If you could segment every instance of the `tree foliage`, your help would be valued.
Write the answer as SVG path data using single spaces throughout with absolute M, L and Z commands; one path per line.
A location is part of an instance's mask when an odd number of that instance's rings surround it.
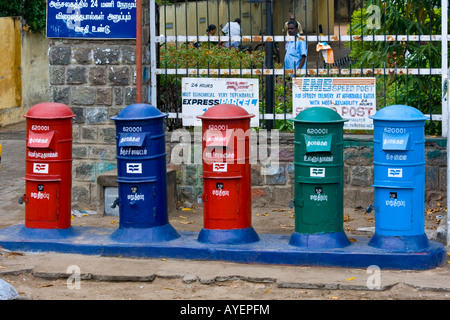
M 0 0 L 0 17 L 22 16 L 26 22 L 25 27 L 24 25 L 25 30 L 38 33 L 42 33 L 45 29 L 46 21 L 46 0 Z
M 441 35 L 441 15 L 440 0 L 419 0 L 415 1 L 381 0 L 369 0 L 364 2 L 364 7 L 353 12 L 351 23 L 348 33 L 354 35 L 363 35 L 365 39 L 375 35 L 404 35 L 408 36 L 429 35 Z M 354 68 L 401 68 L 405 69 L 414 68 L 423 68 L 428 69 L 441 67 L 441 41 L 399 41 L 394 37 L 385 37 L 385 41 L 353 41 L 347 44 L 352 50 L 351 57 L 355 61 Z M 377 78 L 377 87 L 379 107 L 395 104 L 405 104 L 417 108 L 427 114 L 440 114 L 442 94 L 440 76 L 426 75 L 394 75 L 388 73 Z M 440 127 L 433 123 L 427 127 L 427 134 L 441 134 Z

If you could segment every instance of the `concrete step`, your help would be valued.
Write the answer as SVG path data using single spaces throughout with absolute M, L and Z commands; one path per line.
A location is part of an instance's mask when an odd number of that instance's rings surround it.
M 118 195 L 117 168 L 112 170 L 108 171 L 101 174 L 97 177 L 97 189 L 98 203 L 97 212 L 100 214 L 104 214 L 116 216 L 120 215 L 118 207 L 114 208 L 114 209 L 110 206 Z M 172 169 L 167 169 L 167 193 L 168 209 L 168 213 L 172 212 L 176 210 L 177 195 L 176 186 L 176 170 Z

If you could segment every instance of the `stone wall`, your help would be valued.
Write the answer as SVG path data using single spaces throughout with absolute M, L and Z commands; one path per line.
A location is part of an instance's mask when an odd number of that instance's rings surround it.
M 58 41 L 52 40 L 49 52 L 51 96 L 52 101 L 63 103 L 70 106 L 75 115 L 73 127 L 73 202 L 91 203 L 97 175 L 115 167 L 115 127 L 110 117 L 117 114 L 123 107 L 136 101 L 135 72 L 135 50 L 131 44 L 116 42 L 71 41 L 71 40 Z
M 116 168 L 115 125 L 110 119 L 126 106 L 136 102 L 136 56 L 134 40 L 103 40 L 50 39 L 48 52 L 50 81 L 50 101 L 68 104 L 75 114 L 73 129 L 73 189 L 72 196 L 73 208 L 96 208 L 98 204 L 97 185 L 97 177 L 102 173 Z M 294 146 L 292 133 L 281 133 L 279 141 L 279 154 L 277 165 L 271 166 L 262 161 L 252 164 L 252 203 L 257 206 L 288 206 L 294 192 Z M 344 195 L 344 203 L 346 207 L 367 206 L 373 202 L 373 190 L 371 186 L 373 179 L 373 145 L 371 136 L 349 136 L 345 136 Z M 170 160 L 180 143 L 179 137 L 172 140 L 174 132 L 170 132 L 166 138 L 168 168 L 176 169 L 178 198 L 196 201 L 202 192 L 202 181 L 201 148 L 195 148 L 195 142 L 201 146 L 200 135 L 190 134 L 191 162 L 176 164 Z M 446 196 L 446 139 L 428 137 L 426 144 L 427 165 L 426 186 L 426 201 Z M 148 1 L 143 1 L 144 8 L 143 13 L 144 21 L 143 40 L 149 39 L 148 18 Z M 144 69 L 149 65 L 150 56 L 143 54 Z M 144 78 L 143 98 L 145 103 L 147 95 L 146 88 L 147 84 Z M 144 43 L 143 52 L 147 52 L 148 43 Z
M 279 142 L 279 164 L 272 168 L 258 161 L 252 165 L 252 205 L 257 206 L 288 206 L 290 201 L 294 196 L 294 133 L 280 133 Z M 373 144 L 371 135 L 344 135 L 344 204 L 346 208 L 366 207 L 373 203 Z M 426 137 L 426 202 L 446 197 L 446 138 L 440 138 Z M 198 154 L 200 147 L 193 145 L 200 142 L 200 136 L 192 134 L 192 152 L 191 163 L 173 164 L 168 156 L 168 167 L 172 168 L 177 170 L 177 185 L 179 199 L 188 199 L 195 202 L 202 192 L 202 166 L 194 159 L 202 156 Z M 174 152 L 178 153 L 177 147 L 181 143 L 178 136 L 173 139 L 170 133 L 166 139 L 168 155 Z M 271 146 L 270 139 L 267 144 Z
M 69 106 L 75 114 L 73 129 L 73 187 L 72 198 L 74 208 L 94 207 L 97 200 L 97 189 L 96 184 L 97 176 L 103 172 L 116 168 L 115 151 L 115 123 L 109 119 L 129 104 L 136 103 L 136 40 L 90 40 L 68 39 L 49 39 L 50 101 L 63 103 Z M 148 26 L 148 2 L 143 0 L 143 15 L 144 19 L 143 38 L 143 52 L 148 52 L 149 31 Z M 143 65 L 145 69 L 149 64 L 149 55 L 143 54 Z M 146 79 L 143 79 L 142 98 L 146 99 Z

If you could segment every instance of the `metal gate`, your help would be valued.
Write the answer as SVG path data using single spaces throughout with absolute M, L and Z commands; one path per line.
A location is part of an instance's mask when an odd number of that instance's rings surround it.
M 169 129 L 174 129 L 181 126 L 181 78 L 186 77 L 250 77 L 260 79 L 260 115 L 262 127 L 289 130 L 288 119 L 292 118 L 292 77 L 326 76 L 331 77 L 375 77 L 377 81 L 377 109 L 393 104 L 406 104 L 417 108 L 431 117 L 427 125 L 427 133 L 447 136 L 448 124 L 447 90 L 448 68 L 448 0 L 389 1 L 385 0 L 197 0 L 171 0 L 158 4 L 150 0 L 150 50 L 151 62 L 150 101 L 169 114 Z M 298 74 L 296 70 L 285 70 L 283 62 L 286 42 L 297 39 L 286 34 L 284 25 L 292 16 L 300 23 L 302 31 L 298 40 L 308 43 L 307 74 Z M 234 36 L 226 36 L 221 33 L 227 22 L 236 20 L 240 18 L 241 34 Z M 334 61 L 329 64 L 317 50 L 318 43 L 326 43 L 333 49 Z M 213 23 L 217 29 L 216 35 L 206 35 L 207 29 Z M 236 41 L 239 45 L 237 49 L 226 48 L 226 44 Z

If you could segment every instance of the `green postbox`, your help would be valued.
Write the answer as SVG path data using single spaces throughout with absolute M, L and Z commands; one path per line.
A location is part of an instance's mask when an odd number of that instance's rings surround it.
M 295 192 L 293 203 L 295 207 L 295 231 L 290 238 L 290 244 L 295 246 L 313 248 L 345 247 L 350 243 L 343 229 L 343 125 L 345 121 L 338 113 L 328 107 L 312 107 L 300 112 L 293 121 L 295 132 L 294 140 Z

